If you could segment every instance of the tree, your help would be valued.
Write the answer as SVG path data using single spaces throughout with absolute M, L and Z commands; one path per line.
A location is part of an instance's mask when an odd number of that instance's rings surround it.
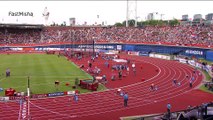
M 158 25 L 158 21 L 156 20 L 151 20 L 150 19 L 149 24 L 153 26 Z
M 174 20 L 168 20 L 170 21 L 166 20 L 162 21 L 164 20 L 153 20 L 141 21 L 137 21 L 137 23 L 138 27 L 147 26 L 147 25 L 152 26 L 157 26 L 172 25 L 170 26 L 180 25 L 180 22 L 176 19 L 172 19 Z M 135 21 L 136 20 L 132 19 L 128 21 L 129 27 L 134 27 L 135 25 Z M 118 22 L 113 25 L 119 27 L 123 26 L 126 26 L 126 21 L 121 22 L 123 23 Z
M 158 25 L 161 26 L 165 25 L 164 22 L 165 21 L 159 20 L 158 21 Z
M 178 20 L 176 19 L 172 19 L 174 20 L 169 20 L 169 25 L 171 26 L 175 26 L 180 24 Z
M 66 21 L 63 22 L 64 26 L 66 26 Z
M 121 23 L 119 22 L 118 22 L 114 24 L 114 26 L 119 27 L 125 26 Z
M 137 23 L 138 27 L 142 27 L 144 25 L 143 22 L 144 21 L 140 21 L 138 22 Z
M 148 25 L 149 25 L 149 21 L 142 21 L 141 24 L 145 26 Z
M 128 19 L 128 23 L 129 27 L 131 27 L 135 26 L 135 20 L 133 19 L 129 20 Z M 124 21 L 122 22 L 123 26 L 126 26 L 126 21 Z
M 158 25 L 156 26 L 161 26 L 165 25 L 165 21 L 159 20 L 150 20 L 146 21 L 142 21 L 141 24 L 146 26 L 147 25 L 154 26 Z

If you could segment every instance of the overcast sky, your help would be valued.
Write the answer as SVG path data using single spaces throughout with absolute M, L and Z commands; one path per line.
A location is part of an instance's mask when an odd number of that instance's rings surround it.
M 126 19 L 126 15 L 127 1 L 118 1 L 0 1 L 0 23 L 20 23 L 39 24 L 43 24 L 45 19 L 41 16 L 46 6 L 50 14 L 49 19 L 49 23 L 55 22 L 60 24 L 65 20 L 69 25 L 69 18 L 76 17 L 76 24 L 83 24 L 85 21 L 88 24 L 93 24 L 96 22 L 101 23 L 103 22 L 109 25 L 117 22 L 121 22 Z M 148 13 L 157 12 L 159 14 L 154 17 L 160 20 L 160 14 L 164 14 L 162 19 L 170 19 L 174 18 L 181 19 L 183 14 L 188 14 L 189 18 L 193 18 L 193 14 L 202 14 L 204 19 L 206 14 L 213 13 L 213 1 L 143 1 L 139 0 L 141 1 L 137 1 L 137 12 L 138 20 L 145 20 Z M 14 12 L 32 12 L 34 16 L 33 17 L 29 16 L 21 16 L 17 17 L 13 16 L 9 16 L 9 11 Z M 130 18 L 133 18 L 135 15 L 135 1 L 133 0 L 129 3 L 130 14 Z M 96 16 L 99 15 L 99 18 Z

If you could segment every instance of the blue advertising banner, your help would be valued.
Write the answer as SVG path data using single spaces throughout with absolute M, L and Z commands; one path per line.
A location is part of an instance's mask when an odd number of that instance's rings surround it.
M 210 50 L 206 52 L 206 59 L 210 61 L 213 61 L 213 51 Z
M 53 93 L 49 93 L 48 96 L 49 97 L 59 96 L 63 96 L 64 94 L 64 92 L 57 92 Z
M 121 43 L 123 44 L 117 43 L 108 43 L 104 44 L 96 44 L 95 43 L 94 48 L 102 51 L 103 50 L 120 50 L 125 51 L 140 52 L 140 55 L 146 56 L 150 53 L 171 54 L 169 55 L 182 55 L 191 57 L 202 58 L 207 59 L 213 61 L 212 54 L 213 56 L 212 51 L 209 50 L 211 49 L 199 48 L 194 47 L 178 46 L 171 46 L 159 45 L 141 44 L 129 44 Z M 59 45 L 55 45 L 39 46 L 35 47 L 34 46 L 35 50 L 39 51 L 43 50 L 44 51 L 48 49 L 49 48 L 55 48 L 61 50 L 62 48 L 62 50 L 66 48 L 85 49 L 93 49 L 93 45 L 91 44 L 68 44 L 64 45 L 63 44 Z M 2 49 L 8 48 L 6 47 L 0 47 Z

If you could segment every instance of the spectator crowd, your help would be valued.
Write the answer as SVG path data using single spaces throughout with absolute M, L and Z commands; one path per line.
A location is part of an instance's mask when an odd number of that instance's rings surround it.
M 180 25 L 178 26 L 146 26 L 141 28 L 129 27 L 45 27 L 41 30 L 33 29 L 20 29 L 0 28 L 0 44 L 35 44 L 42 43 L 40 44 L 47 43 L 71 43 L 69 42 L 76 43 L 92 43 L 94 39 L 94 41 L 98 43 L 99 42 L 116 43 L 114 42 L 127 43 L 139 43 L 162 44 L 166 44 L 182 46 L 194 46 L 203 47 L 201 46 L 209 47 L 213 47 L 213 26 L 200 26 L 202 25 L 194 26 L 184 26 Z

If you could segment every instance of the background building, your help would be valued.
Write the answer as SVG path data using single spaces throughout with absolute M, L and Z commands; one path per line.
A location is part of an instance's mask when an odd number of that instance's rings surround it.
M 71 18 L 69 19 L 70 23 L 70 26 L 75 26 L 76 20 L 75 18 Z
M 210 13 L 206 15 L 205 18 L 207 20 L 213 20 L 213 13 Z
M 200 19 L 198 20 L 202 19 L 202 15 L 200 14 L 195 14 L 193 18 L 193 20 L 195 20 Z
M 154 14 L 153 13 L 149 13 L 147 16 L 147 20 L 153 20 L 154 18 Z
M 206 25 L 213 24 L 213 13 L 210 13 L 205 16 L 206 21 L 205 25 L 206 23 Z
M 182 15 L 182 21 L 188 21 L 189 20 L 188 15 Z

